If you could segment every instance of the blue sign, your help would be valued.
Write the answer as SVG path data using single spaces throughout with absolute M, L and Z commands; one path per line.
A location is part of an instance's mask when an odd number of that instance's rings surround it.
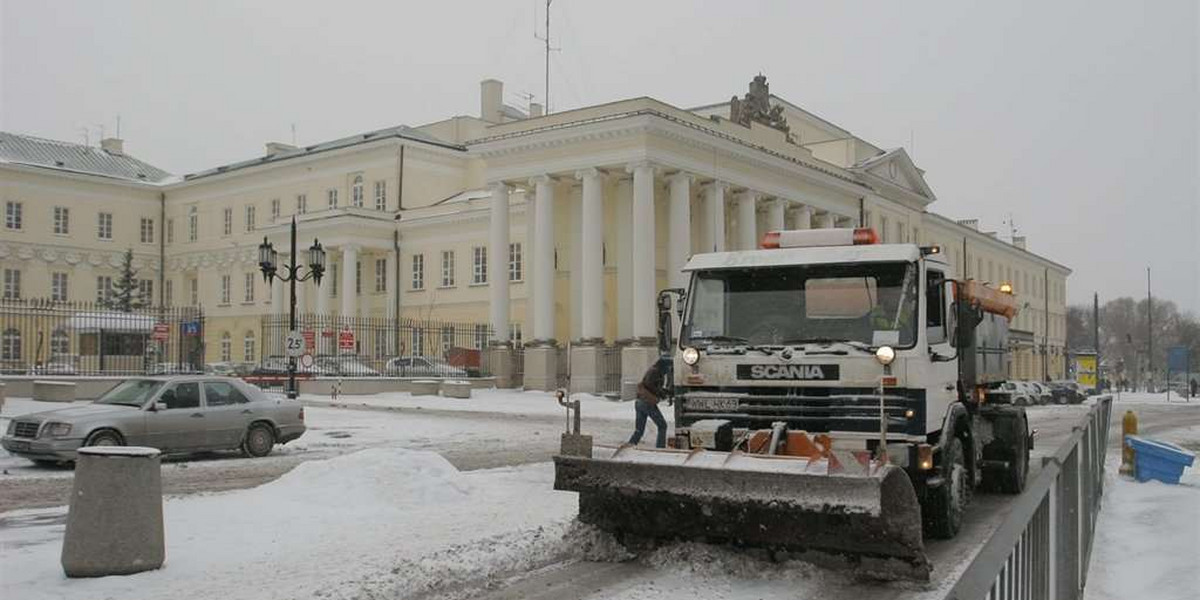
M 1190 357 L 1190 348 L 1182 346 L 1168 348 L 1168 371 L 1181 372 L 1189 371 Z
M 201 326 L 200 321 L 188 321 L 181 323 L 181 334 L 187 336 L 196 336 L 200 335 Z

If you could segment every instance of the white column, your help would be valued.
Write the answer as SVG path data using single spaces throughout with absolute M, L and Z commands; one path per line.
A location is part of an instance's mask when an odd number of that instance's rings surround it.
M 539 341 L 552 341 L 554 337 L 554 267 L 553 263 L 554 247 L 554 182 L 548 175 L 541 175 L 530 180 L 531 185 L 535 186 L 535 212 L 534 232 L 535 244 L 534 253 L 533 286 L 534 318 L 532 339 Z
M 705 186 L 705 196 L 704 205 L 705 209 L 704 224 L 705 237 L 704 252 L 724 252 L 726 248 L 725 241 L 725 224 L 724 197 L 727 184 L 720 181 L 713 181 Z
M 581 211 L 582 229 L 579 247 L 581 254 L 581 340 L 595 340 L 604 338 L 604 324 L 603 303 L 604 299 L 603 276 L 603 174 L 595 168 L 589 168 L 577 172 L 576 177 L 582 181 Z
M 738 194 L 736 203 L 737 217 L 738 246 L 739 250 L 752 250 L 758 247 L 756 220 L 756 205 L 758 196 L 756 192 L 748 190 Z
M 632 246 L 633 262 L 632 276 L 633 298 L 633 337 L 638 338 L 654 338 L 657 331 L 655 315 L 655 247 L 654 166 L 647 162 L 641 162 L 630 165 L 627 170 L 633 174 Z
M 490 321 L 493 332 L 492 339 L 499 342 L 509 342 L 509 318 L 510 306 L 508 264 L 508 251 L 510 240 L 509 211 L 509 190 L 507 185 L 502 182 L 493 182 L 491 186 L 489 237 L 489 261 Z
M 836 216 L 827 212 L 816 217 L 816 228 L 823 229 L 834 228 L 835 224 Z
M 799 209 L 795 212 L 795 222 L 794 227 L 797 229 L 809 229 L 813 228 L 813 208 L 806 206 Z
M 693 178 L 690 174 L 679 172 L 670 177 L 670 188 L 668 256 L 668 265 L 669 285 L 674 288 L 682 288 L 686 286 L 686 280 L 682 270 L 690 254 L 691 244 L 690 186 Z
M 389 318 L 397 318 L 397 299 L 399 296 L 399 284 L 396 272 L 397 259 L 395 249 L 386 252 L 385 279 L 387 303 L 386 314 Z
M 615 253 L 617 268 L 617 339 L 627 340 L 633 337 L 633 313 L 632 272 L 634 260 L 632 250 L 632 178 L 622 178 L 616 182 L 615 223 L 615 231 L 616 235 L 615 246 L 611 251 Z
M 341 298 L 341 317 L 352 318 L 357 317 L 357 294 L 355 288 L 355 277 L 358 254 L 358 248 L 354 245 L 348 244 L 343 247 L 341 273 L 341 287 L 339 291 Z
M 768 203 L 767 224 L 768 231 L 778 231 L 786 229 L 785 220 L 786 200 L 778 198 Z

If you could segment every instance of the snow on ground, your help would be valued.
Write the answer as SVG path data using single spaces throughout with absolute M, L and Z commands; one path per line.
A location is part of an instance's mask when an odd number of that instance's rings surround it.
M 1164 405 L 1168 404 L 1177 405 L 1193 405 L 1200 406 L 1200 398 L 1194 398 L 1189 399 L 1177 393 L 1173 392 L 1169 394 L 1166 392 L 1155 393 L 1141 392 L 1123 392 L 1119 393 L 1113 392 L 1111 394 L 1116 404 L 1147 404 Z
M 223 598 L 358 598 L 401 597 L 461 582 L 482 581 L 495 572 L 536 568 L 543 562 L 562 559 L 569 538 L 588 534 L 570 524 L 576 508 L 575 494 L 552 491 L 553 468 L 549 463 L 461 473 L 435 453 L 394 448 L 376 448 L 300 465 L 277 480 L 250 490 L 168 499 L 164 507 L 167 559 L 163 569 L 130 576 L 72 580 L 64 577 L 59 563 L 66 508 L 18 511 L 0 515 L 0 590 L 9 598 Z
M 1087 600 L 1125 600 L 1131 598 L 1152 598 L 1158 600 L 1182 600 L 1196 598 L 1200 585 L 1200 462 L 1185 470 L 1180 485 L 1169 485 L 1154 481 L 1142 483 L 1118 474 L 1121 453 L 1117 450 L 1109 452 L 1103 501 L 1098 520 L 1085 596 Z M 1156 437 L 1195 449 L 1200 448 L 1200 426 L 1171 431 Z
M 500 389 L 472 390 L 472 399 L 458 399 L 435 396 L 416 395 L 406 392 L 392 392 L 369 395 L 343 396 L 337 400 L 331 400 L 328 395 L 302 394 L 300 399 L 310 405 L 336 405 L 410 409 L 502 413 L 512 415 L 565 417 L 565 409 L 559 406 L 553 393 Z M 581 400 L 581 413 L 584 420 L 593 419 L 632 420 L 634 416 L 633 403 L 611 400 L 604 397 L 590 394 L 571 394 L 571 400 Z M 668 422 L 673 422 L 673 410 L 665 404 L 660 407 Z

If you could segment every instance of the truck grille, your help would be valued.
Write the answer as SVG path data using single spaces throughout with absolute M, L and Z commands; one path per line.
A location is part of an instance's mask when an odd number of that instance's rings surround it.
M 868 389 L 861 390 L 809 388 L 783 389 L 774 394 L 760 388 L 750 391 L 743 388 L 706 391 L 690 391 L 678 397 L 677 422 L 686 427 L 700 419 L 726 419 L 732 421 L 734 427 L 744 427 L 753 429 L 768 428 L 776 421 L 787 422 L 790 429 L 814 432 L 847 431 L 878 432 L 880 420 L 879 393 Z M 924 390 L 890 389 L 883 399 L 890 433 L 925 434 Z M 912 417 L 905 416 L 912 410 Z
M 18 421 L 15 426 L 14 436 L 24 438 L 36 438 L 40 424 L 36 422 L 22 422 Z

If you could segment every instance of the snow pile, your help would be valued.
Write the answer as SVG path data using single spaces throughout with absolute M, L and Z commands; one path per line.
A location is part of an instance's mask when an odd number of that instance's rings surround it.
M 333 402 L 327 395 L 303 394 L 300 398 L 305 404 L 314 405 L 411 409 L 468 412 L 497 413 L 511 415 L 563 417 L 566 410 L 558 404 L 553 392 L 526 391 L 506 389 L 475 389 L 470 399 L 461 399 L 432 396 L 416 395 L 406 392 L 389 392 L 371 395 L 344 396 Z M 598 419 L 632 420 L 634 414 L 633 403 L 614 400 L 593 394 L 575 393 L 569 399 L 581 401 L 583 420 Z M 674 411 L 663 405 L 663 414 L 668 422 L 672 422 Z

